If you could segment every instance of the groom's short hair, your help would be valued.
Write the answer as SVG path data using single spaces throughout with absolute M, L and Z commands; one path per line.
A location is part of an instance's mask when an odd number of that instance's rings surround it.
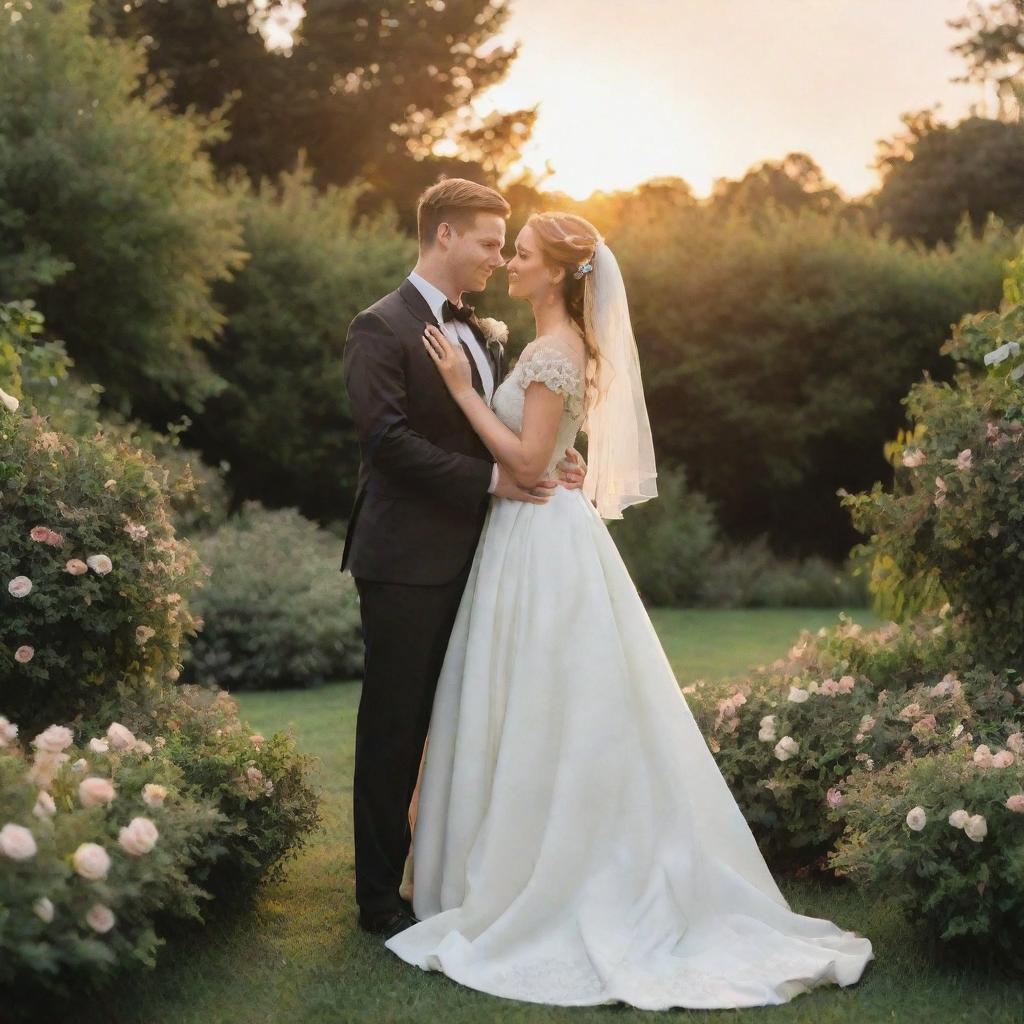
M 511 207 L 505 198 L 493 188 L 462 178 L 445 178 L 426 189 L 420 196 L 417 205 L 417 225 L 420 248 L 428 248 L 434 243 L 438 226 L 444 222 L 448 222 L 461 231 L 472 222 L 477 212 L 492 212 L 508 218 L 511 212 Z

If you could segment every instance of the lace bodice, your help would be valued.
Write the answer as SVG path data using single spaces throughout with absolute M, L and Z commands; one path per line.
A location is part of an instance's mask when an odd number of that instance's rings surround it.
M 514 367 L 494 393 L 491 407 L 504 424 L 517 433 L 521 433 L 526 389 L 536 380 L 563 396 L 563 412 L 551 457 L 544 472 L 545 476 L 556 476 L 557 464 L 564 456 L 565 449 L 573 446 L 584 419 L 584 400 L 585 382 L 579 366 L 567 353 L 553 346 L 533 343 L 525 349 Z

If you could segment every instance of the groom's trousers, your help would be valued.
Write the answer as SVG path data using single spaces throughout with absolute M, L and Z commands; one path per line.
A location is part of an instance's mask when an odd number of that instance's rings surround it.
M 399 889 L 411 840 L 408 816 L 428 729 L 435 690 L 451 632 L 472 564 L 472 557 L 453 581 L 438 585 L 414 585 L 378 582 L 356 578 L 365 648 L 364 676 L 357 718 L 353 798 L 353 815 L 357 904 L 366 915 L 401 908 Z

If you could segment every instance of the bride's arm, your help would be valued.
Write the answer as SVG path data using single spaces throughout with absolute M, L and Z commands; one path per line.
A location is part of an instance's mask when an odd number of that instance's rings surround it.
M 505 425 L 472 387 L 471 369 L 462 346 L 456 347 L 439 331 L 429 325 L 423 342 L 437 366 L 448 389 L 475 431 L 495 459 L 508 469 L 521 487 L 529 488 L 546 479 L 543 475 L 556 440 L 564 405 L 564 397 L 536 380 L 525 389 L 522 433 L 517 434 Z

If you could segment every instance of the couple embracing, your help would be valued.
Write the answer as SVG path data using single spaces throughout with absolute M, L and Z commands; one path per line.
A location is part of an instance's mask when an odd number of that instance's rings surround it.
M 623 280 L 614 254 L 591 222 L 570 213 L 534 213 L 516 236 L 511 257 L 503 255 L 509 204 L 496 190 L 462 179 L 445 179 L 424 191 L 417 208 L 419 259 L 406 281 L 352 319 L 344 353 L 345 383 L 360 443 L 360 473 L 342 559 L 357 585 L 367 655 L 357 725 L 353 800 L 358 920 L 403 961 L 499 997 L 557 1005 L 628 1004 L 642 1009 L 740 1007 L 781 1003 L 820 984 L 853 985 L 874 956 L 870 941 L 827 920 L 794 913 L 776 884 L 678 686 L 649 617 L 605 524 L 629 506 L 656 497 L 654 451 Z M 462 294 L 480 291 L 502 266 L 510 295 L 531 305 L 536 332 L 510 370 L 501 325 L 477 318 Z M 573 447 L 580 431 L 587 435 L 587 462 Z M 400 891 L 411 860 L 411 903 Z M 410 805 L 418 788 L 415 828 L 410 830 Z

